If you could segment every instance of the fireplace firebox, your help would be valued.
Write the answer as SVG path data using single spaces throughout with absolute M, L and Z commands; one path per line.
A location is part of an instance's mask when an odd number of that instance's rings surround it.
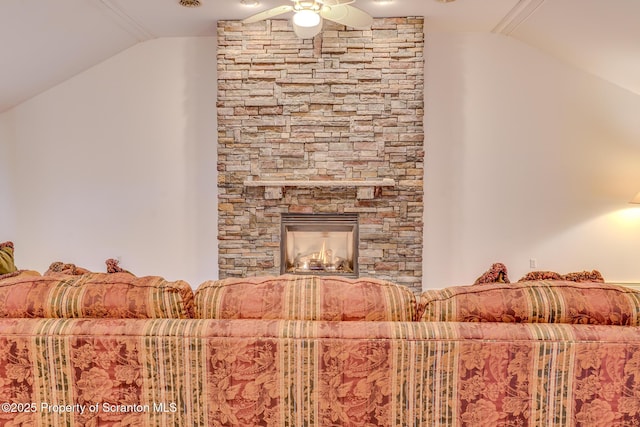
M 281 221 L 281 274 L 301 274 L 338 275 L 350 277 L 358 277 L 358 214 L 282 214 Z

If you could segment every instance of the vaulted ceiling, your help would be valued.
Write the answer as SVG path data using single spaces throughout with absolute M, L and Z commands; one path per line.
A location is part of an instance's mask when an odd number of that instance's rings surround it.
M 215 36 L 217 20 L 242 19 L 260 11 L 284 4 L 290 4 L 290 0 L 260 0 L 257 7 L 248 7 L 239 0 L 201 0 L 202 6 L 195 8 L 183 7 L 173 0 L 3 0 L 0 4 L 0 44 L 2 55 L 0 71 L 0 112 L 5 111 L 137 43 L 160 37 L 201 36 Z M 405 16 L 425 16 L 427 37 L 429 32 L 492 32 L 515 38 L 635 93 L 640 94 L 640 0 L 458 0 L 451 2 L 432 0 L 393 0 L 389 3 L 373 0 L 356 0 L 354 5 L 376 17 Z

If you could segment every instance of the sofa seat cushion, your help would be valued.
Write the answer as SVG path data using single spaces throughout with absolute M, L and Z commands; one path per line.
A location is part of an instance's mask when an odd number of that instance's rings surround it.
M 597 324 L 604 325 L 640 325 L 640 293 L 632 289 L 613 284 L 548 280 L 540 280 L 511 284 L 499 284 L 480 286 L 460 286 L 422 292 L 419 303 L 422 321 L 503 322 Z
M 191 287 L 184 281 L 169 282 L 160 277 L 153 276 L 137 277 L 127 273 L 90 273 L 76 276 L 20 276 L 0 281 L 0 317 L 22 318 L 26 317 L 43 318 L 186 318 L 193 317 L 193 293 Z
M 368 278 L 351 279 L 338 277 L 284 275 L 275 277 L 229 278 L 217 281 L 208 281 L 199 286 L 195 294 L 195 314 L 197 318 L 240 319 L 334 320 L 349 321 L 355 320 L 378 321 L 412 321 L 415 317 L 415 296 L 408 288 L 386 281 Z

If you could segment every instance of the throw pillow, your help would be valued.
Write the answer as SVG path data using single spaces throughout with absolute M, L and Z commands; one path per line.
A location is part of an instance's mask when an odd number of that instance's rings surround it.
M 517 281 L 519 282 L 542 280 L 562 280 L 576 282 L 594 282 L 605 283 L 604 279 L 600 272 L 596 270 L 588 271 L 574 272 L 563 275 L 556 272 L 548 271 L 536 271 L 528 273 Z
M 578 282 L 597 282 L 604 283 L 604 279 L 600 272 L 596 270 L 586 271 L 569 273 L 561 277 L 564 280 Z
M 76 266 L 75 264 L 69 263 L 65 263 L 58 261 L 50 264 L 49 268 L 44 274 L 44 276 L 59 275 L 81 275 L 91 272 L 84 268 Z
M 558 273 L 550 271 L 534 271 L 528 273 L 524 276 L 519 279 L 518 282 L 530 281 L 541 280 L 562 280 L 562 276 Z
M 492 283 L 510 283 L 507 272 L 506 266 L 502 263 L 494 263 L 489 270 L 488 270 L 479 277 L 478 277 L 474 283 L 474 285 Z
M 111 258 L 105 261 L 105 263 L 107 267 L 107 273 L 127 273 L 132 275 L 134 274 L 124 269 L 119 266 L 119 260 Z
M 14 261 L 14 247 L 13 242 L 8 241 L 6 242 L 0 243 L 0 275 L 3 275 L 13 273 L 17 271 Z

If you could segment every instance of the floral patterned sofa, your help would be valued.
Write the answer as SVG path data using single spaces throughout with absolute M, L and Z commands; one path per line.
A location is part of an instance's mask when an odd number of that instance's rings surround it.
M 0 425 L 5 426 L 333 426 L 632 425 L 640 421 L 640 295 L 630 289 L 610 285 L 544 281 L 449 288 L 425 292 L 417 298 L 406 288 L 381 280 L 306 276 L 265 277 L 211 281 L 201 284 L 194 293 L 186 282 L 168 282 L 158 277 L 137 277 L 126 273 L 77 275 L 18 276 L 0 280 Z

